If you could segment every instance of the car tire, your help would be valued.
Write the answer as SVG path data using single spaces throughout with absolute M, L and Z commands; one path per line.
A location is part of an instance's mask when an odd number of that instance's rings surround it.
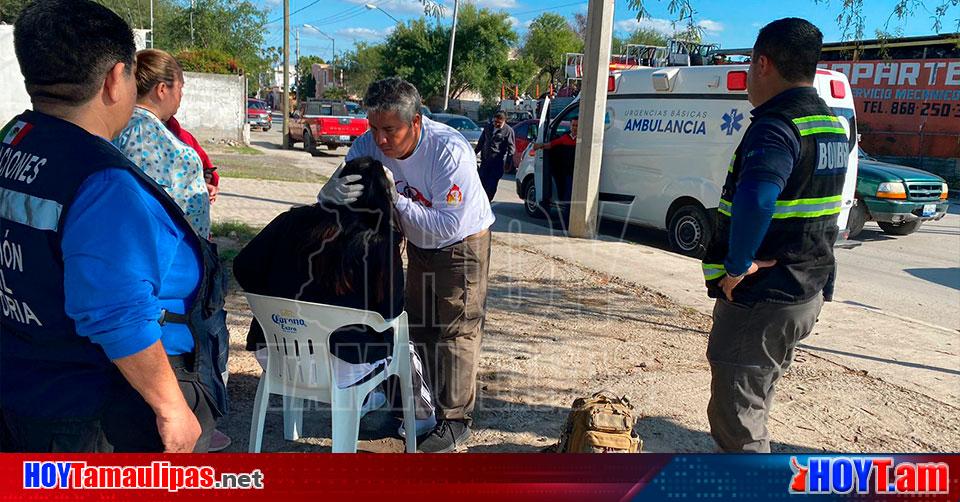
M 713 223 L 704 209 L 698 205 L 688 204 L 680 207 L 674 211 L 670 218 L 667 230 L 669 243 L 673 250 L 683 255 L 698 258 L 702 258 L 712 237 L 713 231 Z
M 899 224 L 895 224 L 887 222 L 877 222 L 883 232 L 890 235 L 904 236 L 915 232 L 920 227 L 922 222 L 919 219 L 908 222 Z
M 307 152 L 313 154 L 316 150 L 316 146 L 313 138 L 311 133 L 308 129 L 303 132 L 304 142 L 303 150 Z
M 333 144 L 327 144 L 327 149 L 330 151 L 336 151 L 339 147 L 339 145 Z
M 535 184 L 533 176 L 531 176 L 522 184 L 522 192 L 524 195 L 524 210 L 528 216 L 538 219 L 544 219 L 547 215 L 546 209 L 537 201 Z
M 862 231 L 867 218 L 867 211 L 865 202 L 860 199 L 856 199 L 855 204 L 851 207 L 848 219 L 848 229 L 849 233 L 848 238 L 852 239 L 857 237 Z

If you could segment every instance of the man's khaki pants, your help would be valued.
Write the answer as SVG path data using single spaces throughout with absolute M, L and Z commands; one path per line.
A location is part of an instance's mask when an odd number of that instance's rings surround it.
M 452 245 L 436 250 L 421 249 L 407 243 L 408 264 L 406 302 L 411 331 L 411 338 L 423 351 L 425 365 L 434 390 L 435 402 L 440 419 L 471 421 L 476 397 L 476 384 L 486 299 L 491 243 L 490 231 L 485 231 Z

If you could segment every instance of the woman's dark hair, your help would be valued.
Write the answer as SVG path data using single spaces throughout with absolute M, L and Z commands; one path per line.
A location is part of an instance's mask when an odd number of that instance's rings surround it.
M 324 254 L 324 260 L 311 260 L 312 273 L 315 281 L 333 287 L 338 295 L 350 293 L 364 287 L 374 287 L 373 296 L 379 303 L 393 290 L 391 282 L 397 269 L 402 267 L 401 250 L 404 239 L 398 215 L 392 201 L 391 191 L 395 190 L 386 177 L 382 163 L 370 157 L 361 157 L 347 162 L 339 176 L 360 175 L 364 193 L 357 201 L 347 205 L 315 206 L 322 215 L 319 224 L 305 242 L 304 249 Z

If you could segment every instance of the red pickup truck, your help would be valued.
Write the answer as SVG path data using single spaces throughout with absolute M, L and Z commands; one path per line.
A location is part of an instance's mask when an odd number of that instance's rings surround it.
M 288 142 L 290 146 L 302 141 L 305 151 L 314 153 L 320 144 L 325 145 L 331 152 L 341 146 L 350 146 L 354 140 L 367 131 L 368 127 L 367 119 L 359 116 L 349 114 L 345 103 L 341 101 L 307 101 L 299 104 L 297 108 L 291 115 L 291 120 L 289 125 Z

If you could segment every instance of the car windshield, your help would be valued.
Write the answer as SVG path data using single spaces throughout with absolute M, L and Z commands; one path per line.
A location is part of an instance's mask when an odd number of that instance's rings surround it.
M 265 109 L 265 105 L 261 102 L 260 101 L 248 100 L 248 108 L 261 109 Z
M 445 118 L 440 121 L 451 127 L 460 131 L 469 130 L 479 130 L 479 126 L 476 125 L 473 121 L 468 118 L 464 117 L 452 117 L 448 118 Z
M 876 160 L 876 159 L 867 154 L 863 149 L 858 146 L 858 157 L 859 159 L 872 160 Z

